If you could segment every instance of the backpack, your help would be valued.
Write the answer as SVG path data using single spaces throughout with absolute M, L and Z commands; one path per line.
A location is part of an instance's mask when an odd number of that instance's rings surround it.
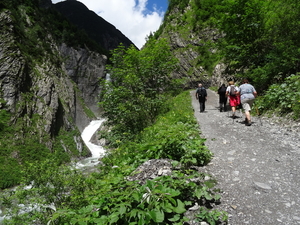
M 230 96 L 236 96 L 236 93 L 235 86 L 231 86 L 230 89 Z
M 218 94 L 222 94 L 225 95 L 227 88 L 225 86 L 221 86 L 219 90 L 218 89 Z
M 206 89 L 203 87 L 197 89 L 198 97 L 205 97 L 206 95 Z

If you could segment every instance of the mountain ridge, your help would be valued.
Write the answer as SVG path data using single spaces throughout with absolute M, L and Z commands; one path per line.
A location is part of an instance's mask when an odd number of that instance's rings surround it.
M 64 1 L 52 5 L 53 9 L 54 8 L 63 15 L 73 24 L 79 28 L 77 29 L 83 30 L 87 33 L 90 38 L 95 41 L 106 50 L 112 50 L 119 46 L 121 42 L 125 47 L 130 47 L 128 46 L 133 45 L 136 47 L 132 41 L 128 38 L 120 31 L 116 27 L 99 16 L 93 11 L 89 10 L 83 3 L 76 1 Z

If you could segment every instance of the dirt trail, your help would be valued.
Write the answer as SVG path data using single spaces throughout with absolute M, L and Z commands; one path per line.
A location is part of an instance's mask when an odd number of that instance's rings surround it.
M 192 103 L 203 137 L 207 139 L 206 144 L 210 150 L 214 153 L 214 157 L 210 164 L 204 168 L 209 173 L 213 175 L 219 182 L 218 187 L 223 191 L 221 202 L 217 207 L 229 213 L 229 224 L 234 225 L 250 224 L 251 225 L 275 225 L 279 224 L 290 225 L 300 224 L 300 138 L 299 125 L 289 128 L 273 123 L 271 119 L 252 117 L 253 125 L 248 127 L 243 124 L 244 116 L 241 112 L 237 113 L 238 119 L 232 120 L 230 112 L 219 112 L 218 107 L 218 94 L 208 89 L 208 99 L 206 103 L 206 112 L 202 113 L 199 112 L 199 103 L 194 96 L 195 92 L 191 91 Z

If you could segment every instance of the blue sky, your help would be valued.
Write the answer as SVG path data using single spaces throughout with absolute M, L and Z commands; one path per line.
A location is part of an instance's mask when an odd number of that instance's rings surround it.
M 139 48 L 140 48 L 144 45 L 147 35 L 156 31 L 159 27 L 163 19 L 164 14 L 167 9 L 168 4 L 168 0 L 76 0 L 81 2 L 104 19 L 115 26 L 118 29 L 125 35 Z M 56 3 L 64 0 L 52 0 L 52 3 Z
M 148 0 L 147 3 L 146 7 L 151 11 L 154 8 L 152 7 L 156 7 L 159 10 L 161 10 L 165 12 L 167 10 L 168 4 L 168 0 Z

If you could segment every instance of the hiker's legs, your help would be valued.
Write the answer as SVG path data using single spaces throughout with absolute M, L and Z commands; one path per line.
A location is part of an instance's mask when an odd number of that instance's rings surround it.
M 200 104 L 200 112 L 204 112 L 205 108 L 205 101 L 201 101 Z
M 232 109 L 232 116 L 235 116 L 236 108 L 236 107 L 238 104 L 238 97 L 234 97 L 230 96 L 230 105 Z
M 250 111 L 245 111 L 245 116 L 249 124 L 250 121 L 251 123 L 251 118 Z
M 243 99 L 241 102 L 244 110 L 245 112 L 245 119 L 246 125 L 251 125 L 251 114 L 250 116 L 251 107 L 254 101 L 254 99 Z
M 227 103 L 227 99 L 226 99 L 223 104 L 224 104 L 224 110 L 226 113 L 227 109 L 227 105 L 226 107 Z
M 203 112 L 204 110 L 204 102 L 200 100 L 199 102 L 200 106 L 200 112 Z
M 232 112 L 234 116 L 236 111 L 236 106 L 232 106 Z

